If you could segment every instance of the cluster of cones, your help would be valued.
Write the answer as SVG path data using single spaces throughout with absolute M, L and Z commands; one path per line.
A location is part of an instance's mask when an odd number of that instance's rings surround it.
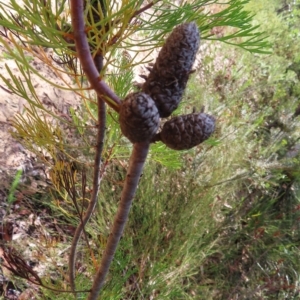
M 122 133 L 133 143 L 155 140 L 156 141 L 160 140 L 170 148 L 177 150 L 189 149 L 199 144 L 208 138 L 213 132 L 215 128 L 215 117 L 204 113 L 193 113 L 186 115 L 177 116 L 164 123 L 162 130 L 158 133 L 160 118 L 168 118 L 178 106 L 181 100 L 194 63 L 200 42 L 200 37 L 198 29 L 195 23 L 184 23 L 175 28 L 166 41 L 159 54 L 157 59 L 146 80 L 142 87 L 142 91 L 129 94 L 124 100 L 120 108 L 120 114 L 119 119 Z

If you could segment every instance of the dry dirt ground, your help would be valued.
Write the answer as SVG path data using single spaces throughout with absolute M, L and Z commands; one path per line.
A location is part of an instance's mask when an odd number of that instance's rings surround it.
M 52 238 L 51 232 L 55 232 L 57 237 L 59 230 L 62 236 L 69 235 L 58 227 L 54 219 L 50 217 L 46 208 L 41 208 L 32 203 L 32 197 L 46 188 L 49 182 L 45 166 L 37 160 L 36 156 L 25 148 L 20 142 L 11 135 L 15 130 L 12 123 L 17 114 L 23 114 L 27 105 L 26 101 L 12 92 L 5 82 L 0 77 L 0 299 L 36 299 L 35 295 L 37 291 L 35 285 L 20 286 L 11 280 L 11 272 L 5 266 L 9 259 L 5 257 L 3 244 L 12 243 L 17 251 L 21 251 L 24 256 L 32 258 L 25 263 L 31 265 L 39 275 L 43 274 L 43 269 L 50 261 L 45 264 L 38 264 L 38 243 L 44 238 L 49 242 Z M 65 76 L 62 80 L 48 67 L 42 61 L 35 57 L 29 56 L 29 64 L 40 73 L 41 78 L 31 72 L 31 83 L 35 90 L 37 96 L 45 107 L 55 115 L 70 119 L 70 107 L 76 110 L 80 105 L 80 98 L 71 90 L 60 89 L 46 82 L 43 78 L 54 83 L 58 86 L 72 85 L 72 79 Z M 26 85 L 16 62 L 0 42 L 0 74 L 11 81 L 8 69 Z M 18 171 L 22 171 L 22 175 L 18 182 L 18 188 L 12 192 L 13 181 Z M 55 57 L 51 49 L 47 49 L 47 58 Z M 13 201 L 9 198 L 13 195 Z M 34 240 L 38 241 L 35 245 Z
M 40 238 L 38 231 L 45 229 L 46 219 L 46 211 L 39 210 L 39 213 L 35 213 L 35 209 L 28 199 L 37 192 L 47 186 L 47 177 L 42 163 L 38 162 L 34 154 L 25 149 L 19 141 L 12 137 L 11 132 L 15 131 L 12 125 L 12 121 L 17 114 L 22 114 L 27 103 L 20 97 L 11 92 L 11 91 L 0 78 L 0 299 L 35 299 L 33 291 L 34 287 L 21 289 L 14 284 L 9 280 L 10 272 L 3 266 L 6 261 L 1 247 L 1 243 L 6 242 L 20 243 L 29 247 L 33 238 Z M 69 115 L 69 111 L 71 106 L 76 109 L 80 103 L 80 99 L 71 91 L 59 89 L 46 82 L 36 75 L 32 74 L 31 81 L 36 90 L 37 95 L 44 105 L 55 114 L 60 115 Z M 20 71 L 15 61 L 9 57 L 6 52 L 4 46 L 0 44 L 0 72 L 5 78 L 9 78 L 7 66 L 15 76 L 20 75 Z M 45 64 L 33 57 L 30 63 L 44 78 L 61 85 L 65 85 L 45 65 Z M 10 205 L 8 199 L 15 175 L 18 170 L 22 170 L 22 176 L 19 183 L 26 183 L 26 188 L 18 189 L 14 192 L 14 202 Z M 51 49 L 47 54 L 51 55 Z M 34 258 L 32 263 L 36 264 Z M 41 214 L 45 215 L 41 219 Z M 24 242 L 28 237 L 28 242 Z
M 12 121 L 16 114 L 22 114 L 26 104 L 24 99 L 12 93 L 2 80 L 0 78 L 0 180 L 1 184 L 0 191 L 0 199 L 3 199 L 4 189 L 10 188 L 6 179 L 12 175 L 14 175 L 17 170 L 21 170 L 29 172 L 31 168 L 30 163 L 32 156 L 24 149 L 20 143 L 11 136 L 11 131 L 13 130 Z M 69 113 L 69 109 L 71 106 L 76 108 L 80 102 L 78 97 L 74 97 L 74 93 L 57 88 L 46 82 L 36 75 L 31 74 L 32 83 L 35 88 L 37 95 L 44 105 L 51 110 L 55 111 L 61 115 Z M 0 72 L 4 77 L 9 78 L 6 66 L 17 76 L 20 72 L 14 60 L 12 59 L 6 58 L 4 47 L 0 45 Z M 44 78 L 63 85 L 47 67 L 37 59 L 35 58 L 29 63 L 34 66 Z

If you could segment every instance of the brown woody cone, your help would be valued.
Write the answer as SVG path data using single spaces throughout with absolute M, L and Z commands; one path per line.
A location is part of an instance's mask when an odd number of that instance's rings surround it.
M 143 93 L 138 92 L 129 94 L 123 101 L 120 108 L 119 117 L 120 125 L 122 133 L 133 143 L 141 142 L 146 141 L 151 139 L 158 129 L 160 120 L 158 111 L 156 106 L 154 102 L 150 96 Z
M 188 115 L 178 116 L 173 118 L 165 123 L 160 134 L 160 140 L 170 148 L 176 150 L 186 150 L 191 148 L 201 143 L 209 137 L 214 131 L 215 127 L 215 119 L 213 116 L 203 113 L 193 113 Z
M 182 98 L 183 93 L 187 83 L 200 43 L 200 37 L 198 29 L 195 23 L 184 23 L 175 28 L 166 41 L 160 52 L 152 69 L 142 88 L 143 92 L 149 94 L 155 102 L 159 111 L 160 117 L 168 117 L 177 107 Z

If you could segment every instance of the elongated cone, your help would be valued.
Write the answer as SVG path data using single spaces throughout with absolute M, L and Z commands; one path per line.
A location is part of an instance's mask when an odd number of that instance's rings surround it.
M 127 96 L 123 101 L 120 108 L 119 117 L 120 125 L 122 133 L 133 143 L 142 142 L 150 140 L 157 131 L 159 126 L 160 119 L 158 111 L 156 106 L 154 102 L 150 96 L 144 93 L 140 92 L 138 93 L 132 93 Z
M 184 23 L 176 27 L 167 39 L 164 45 L 160 51 L 155 63 L 147 79 L 142 88 L 142 91 L 150 95 L 155 102 L 161 118 L 170 116 L 173 111 L 177 108 L 179 103 L 181 100 L 199 47 L 200 41 L 200 37 L 198 29 L 195 23 Z
M 212 116 L 205 113 L 193 113 L 188 115 L 178 116 L 173 118 L 165 123 L 160 134 L 160 140 L 170 148 L 176 150 L 186 150 L 198 145 L 208 138 L 214 132 L 215 128 L 215 118 Z

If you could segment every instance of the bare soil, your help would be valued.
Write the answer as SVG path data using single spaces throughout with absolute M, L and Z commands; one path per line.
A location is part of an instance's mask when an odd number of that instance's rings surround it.
M 13 121 L 17 114 L 23 114 L 26 109 L 26 101 L 12 92 L 6 84 L 0 78 L 0 299 L 11 299 L 36 299 L 37 289 L 34 285 L 20 287 L 11 281 L 11 272 L 3 265 L 8 264 L 4 254 L 4 244 L 13 244 L 16 249 L 22 251 L 25 257 L 32 257 L 26 263 L 32 265 L 36 272 L 42 275 L 43 270 L 48 263 L 39 264 L 39 260 L 36 256 L 38 252 L 34 240 L 48 239 L 49 241 L 60 232 L 62 236 L 69 234 L 62 230 L 50 216 L 46 207 L 38 207 L 37 201 L 32 202 L 32 197 L 37 198 L 39 194 L 46 192 L 49 182 L 44 165 L 38 161 L 35 155 L 23 147 L 22 143 L 11 135 L 14 130 Z M 60 116 L 70 117 L 70 107 L 78 108 L 80 104 L 80 98 L 72 91 L 60 89 L 46 82 L 42 77 L 59 85 L 71 84 L 71 78 L 64 78 L 64 83 L 42 62 L 36 58 L 30 58 L 30 64 L 38 71 L 41 77 L 31 73 L 31 82 L 35 89 L 38 97 L 47 109 Z M 4 46 L 0 44 L 0 73 L 6 78 L 10 78 L 7 68 L 22 81 L 21 73 L 15 61 L 9 57 Z M 13 181 L 19 169 L 22 173 L 16 190 L 12 192 Z M 53 54 L 50 48 L 47 53 L 50 59 Z M 11 203 L 9 197 L 13 197 Z

